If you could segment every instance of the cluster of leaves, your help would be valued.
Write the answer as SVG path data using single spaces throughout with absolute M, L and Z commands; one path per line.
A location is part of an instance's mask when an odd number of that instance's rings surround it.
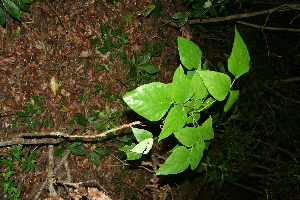
M 36 161 L 35 156 L 41 151 L 34 151 L 29 154 L 31 155 L 25 156 L 26 150 L 27 149 L 24 149 L 22 145 L 13 145 L 9 150 L 10 153 L 6 156 L 2 155 L 0 155 L 0 168 L 4 170 L 5 168 L 5 172 L 3 174 L 3 179 L 0 184 L 1 187 L 3 187 L 3 194 L 5 194 L 7 199 L 19 200 L 20 198 L 21 190 L 18 189 L 18 184 L 13 177 L 13 175 L 17 173 L 16 169 L 21 169 L 21 171 L 27 171 L 27 172 L 34 169 Z
M 214 136 L 214 132 L 212 128 L 213 121 L 211 117 L 204 119 L 200 119 L 200 113 L 207 109 L 217 101 L 223 101 L 230 94 L 222 111 L 227 112 L 238 98 L 239 91 L 230 90 L 236 79 L 249 71 L 250 65 L 250 58 L 247 48 L 237 30 L 235 30 L 235 37 L 231 55 L 228 61 L 228 70 L 234 77 L 233 82 L 227 74 L 208 70 L 207 63 L 201 64 L 202 53 L 198 46 L 192 42 L 184 38 L 178 37 L 178 47 L 180 58 L 182 64 L 177 69 L 174 74 L 172 83 L 166 84 L 158 82 L 143 85 L 130 92 L 126 93 L 123 98 L 130 108 L 145 118 L 151 121 L 156 121 L 160 120 L 166 115 L 161 133 L 158 137 L 158 141 L 166 138 L 173 134 L 182 145 L 177 144 L 171 151 L 172 153 L 166 161 L 157 172 L 158 175 L 176 174 L 184 171 L 190 166 L 194 170 L 201 166 L 200 162 L 202 158 L 204 150 L 208 148 L 210 141 Z M 146 130 L 133 128 L 133 132 L 136 138 L 139 143 L 125 146 L 120 149 L 126 152 L 129 160 L 139 159 L 143 154 L 147 154 L 152 148 L 154 138 L 152 134 Z M 186 68 L 187 72 L 183 69 L 183 65 Z M 201 125 L 198 123 L 204 121 Z
M 76 119 L 70 122 L 72 123 L 76 123 L 85 126 L 89 123 L 93 125 L 97 130 L 101 131 L 105 131 L 116 126 L 115 123 L 121 118 L 123 114 L 118 112 L 116 113 L 111 111 L 107 105 L 105 107 L 105 111 L 100 111 L 96 110 L 87 118 L 86 118 L 80 113 L 76 113 L 75 115 Z M 83 142 L 79 139 L 79 140 L 75 141 L 70 144 L 65 141 L 60 144 L 60 147 L 55 150 L 54 155 L 58 157 L 60 157 L 64 155 L 66 150 L 69 149 L 72 154 L 79 156 L 83 156 L 87 154 L 79 147 L 82 143 Z M 102 140 L 99 142 L 97 142 L 96 149 L 93 150 L 89 152 L 90 156 L 91 159 L 94 164 L 99 165 L 100 163 L 100 156 L 105 156 L 110 155 L 110 151 L 107 149 L 103 147 L 104 148 L 97 148 L 104 145 L 106 141 Z M 93 140 L 98 141 L 99 138 L 96 138 Z
M 120 56 L 128 69 L 130 70 L 126 78 L 127 83 L 132 87 L 129 88 L 136 88 L 139 83 L 149 83 L 155 81 L 152 75 L 156 74 L 159 70 L 151 64 L 151 58 L 154 57 L 160 56 L 163 50 L 162 45 L 154 44 L 153 45 L 146 41 L 146 52 L 141 52 L 143 53 L 138 52 L 134 53 L 134 61 L 129 60 L 127 54 L 122 47 L 129 43 L 128 37 L 128 33 L 122 33 L 122 27 L 119 27 L 117 31 L 110 31 L 104 24 L 100 24 L 100 28 L 101 30 L 103 43 L 104 43 L 102 47 L 95 50 L 94 54 L 102 54 L 109 53 L 110 57 L 114 59 L 118 56 Z M 105 63 L 101 63 L 93 66 L 97 70 L 105 70 L 109 71 L 109 66 Z M 93 38 L 90 43 L 100 47 L 101 41 L 97 38 Z
M 115 101 L 121 98 L 121 96 L 120 96 L 115 93 L 110 92 L 108 88 L 109 88 L 110 85 L 108 84 L 104 85 L 103 87 L 97 84 L 94 84 L 94 86 L 96 89 L 95 91 L 101 95 L 105 96 L 108 100 L 109 101 Z
M 6 22 L 8 22 L 8 20 L 2 8 L 3 7 L 12 17 L 17 19 L 20 20 L 21 11 L 30 12 L 31 12 L 29 7 L 27 4 L 31 2 L 28 0 L 0 0 L 0 26 L 4 27 Z
M 46 108 L 42 101 L 45 97 L 46 96 L 35 96 L 30 99 L 30 103 L 25 103 L 24 106 L 24 111 L 20 111 L 16 112 L 16 116 L 20 117 L 20 121 L 25 123 L 26 129 L 26 130 L 31 131 L 35 129 L 37 129 L 41 126 L 47 127 L 48 126 L 52 126 L 53 120 L 52 118 L 48 118 L 46 117 L 42 118 L 41 115 L 44 112 L 49 112 L 49 109 Z M 18 130 L 19 122 L 16 120 L 12 120 L 12 123 L 14 127 L 14 130 Z

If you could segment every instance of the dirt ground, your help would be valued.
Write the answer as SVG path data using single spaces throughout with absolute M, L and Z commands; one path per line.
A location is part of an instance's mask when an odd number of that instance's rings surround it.
M 112 59 L 107 55 L 95 55 L 94 52 L 98 47 L 89 43 L 95 37 L 101 39 L 100 22 L 114 30 L 121 26 L 124 33 L 128 33 L 130 43 L 124 46 L 129 60 L 133 60 L 133 52 L 144 52 L 146 40 L 152 43 L 164 43 L 164 48 L 161 56 L 152 58 L 152 64 L 161 70 L 155 76 L 157 81 L 167 83 L 171 81 L 174 70 L 178 66 L 177 47 L 176 37 L 181 35 L 179 30 L 170 26 L 164 26 L 159 33 L 154 17 L 143 18 L 136 15 L 152 2 L 148 1 L 128 0 L 121 0 L 113 4 L 109 4 L 102 1 L 73 1 L 67 0 L 50 2 L 35 2 L 30 5 L 32 12 L 22 16 L 22 23 L 11 19 L 5 28 L 1 28 L 0 41 L 0 96 L 1 118 L 0 135 L 1 141 L 6 141 L 27 130 L 27 125 L 21 122 L 15 112 L 24 111 L 24 104 L 29 102 L 33 96 L 45 96 L 41 101 L 48 110 L 41 114 L 41 118 L 51 120 L 51 126 L 40 126 L 34 131 L 41 132 L 50 132 L 69 126 L 69 122 L 75 119 L 75 113 L 80 113 L 86 118 L 95 110 L 104 111 L 106 104 L 114 113 L 122 112 L 124 108 L 119 99 L 108 101 L 107 96 L 99 94 L 96 90 L 95 84 L 101 87 L 108 85 L 108 92 L 122 96 L 128 87 L 125 82 L 128 70 L 119 57 Z M 51 165 L 50 150 L 48 145 L 29 145 L 28 155 L 34 150 L 42 150 L 38 155 L 35 169 L 28 172 L 20 170 L 13 176 L 18 184 L 18 188 L 22 190 L 21 199 L 109 199 L 100 195 L 102 190 L 112 199 L 194 199 L 200 189 L 187 190 L 183 192 L 178 190 L 179 185 L 169 185 L 172 180 L 159 184 L 151 172 L 139 167 L 140 163 L 133 163 L 128 167 L 118 156 L 118 147 L 124 143 L 117 140 L 107 140 L 103 147 L 110 149 L 111 155 L 101 157 L 100 166 L 93 164 L 88 156 L 76 156 L 72 154 L 67 154 L 63 157 L 54 157 Z M 162 1 L 165 17 L 170 17 L 176 12 L 173 3 Z M 114 122 L 116 127 L 133 121 L 135 117 L 126 115 Z M 98 71 L 93 67 L 100 63 L 106 63 L 110 71 L 102 70 Z M 51 88 L 50 82 L 55 79 L 60 86 L 56 95 Z M 95 148 L 95 144 L 86 143 L 79 146 L 88 153 L 91 149 Z M 92 125 L 87 125 L 85 132 L 96 135 L 98 131 Z M 53 175 L 49 177 L 49 168 L 62 164 Z M 1 155 L 8 155 L 9 145 L 1 148 Z M 53 188 L 43 187 L 50 178 L 53 183 Z M 201 186 L 201 182 L 195 179 L 195 182 L 186 184 L 196 186 Z M 19 123 L 16 129 L 12 121 Z M 0 197 L 5 198 L 2 194 L 0 190 Z M 54 144 L 54 150 L 59 147 Z M 151 166 L 144 165 L 151 170 Z

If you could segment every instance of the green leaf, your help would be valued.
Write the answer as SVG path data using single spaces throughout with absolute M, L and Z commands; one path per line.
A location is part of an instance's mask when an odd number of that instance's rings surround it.
M 153 138 L 153 134 L 152 133 L 148 131 L 143 129 L 135 128 L 132 127 L 132 132 L 133 130 L 134 135 L 138 142 L 140 142 L 144 140 L 149 138 Z
M 82 144 L 82 142 L 72 142 L 71 145 L 68 146 L 72 147 L 76 147 Z
M 225 99 L 231 86 L 231 80 L 229 76 L 225 74 L 219 72 L 211 71 L 207 71 L 209 70 L 203 71 L 197 70 L 196 72 L 199 74 L 202 79 L 204 84 L 212 96 L 219 101 L 221 101 Z
M 134 143 L 133 142 L 130 146 L 126 145 L 118 149 L 121 151 L 129 151 L 135 147 L 137 145 Z
M 195 143 L 195 144 L 191 150 L 190 159 L 190 163 L 192 171 L 193 170 L 198 166 L 203 156 L 203 152 L 205 148 L 205 144 L 203 139 L 199 139 L 197 143 Z
M 234 75 L 236 79 L 238 78 L 245 73 L 249 71 L 250 67 L 250 58 L 249 53 L 247 47 L 244 42 L 236 28 L 235 26 L 235 35 L 233 47 L 232 52 L 228 60 L 228 70 Z
M 193 100 L 202 99 L 203 99 L 209 94 L 201 78 L 198 73 L 195 73 L 192 79 L 192 87 L 194 88 L 192 88 L 195 93 L 193 97 L 192 98 Z
M 193 89 L 191 86 L 191 81 L 185 77 L 187 76 L 184 73 L 182 66 L 179 66 L 175 72 L 173 78 L 173 83 L 172 81 L 173 89 L 174 101 L 177 103 L 183 104 L 184 103 L 191 98 L 194 93 Z
M 161 119 L 166 113 L 170 107 L 170 106 L 173 102 L 172 103 L 172 98 L 166 85 L 162 83 L 158 82 L 154 82 L 152 83 L 143 85 L 130 92 L 126 93 L 123 97 L 123 99 L 128 105 L 131 108 L 140 115 L 151 121 L 156 121 Z
M 181 19 L 177 25 L 177 27 L 181 27 L 185 25 L 186 24 L 188 20 L 188 16 L 185 16 L 185 17 Z
M 177 12 L 179 13 L 175 13 L 172 17 L 174 19 L 182 19 L 185 15 L 185 13 L 183 12 Z
M 10 0 L 2 0 L 3 4 L 7 11 L 11 16 L 20 20 L 20 16 L 21 12 L 18 6 L 15 4 Z
M 237 100 L 239 95 L 239 91 L 230 91 L 230 95 L 229 98 L 224 107 L 224 112 L 227 112 L 232 106 L 236 101 Z
M 94 151 L 98 154 L 104 156 L 106 156 L 111 155 L 110 151 L 108 149 L 104 148 L 99 148 L 101 149 L 95 149 Z
M 179 142 L 180 142 L 187 147 L 189 147 L 193 146 L 201 135 L 198 129 L 194 127 L 187 127 L 183 128 L 178 130 L 179 131 L 174 132 L 175 137 L 177 138 Z
M 202 53 L 198 46 L 192 42 L 187 39 L 180 37 L 177 38 L 178 42 L 178 47 L 180 58 L 181 61 L 185 68 L 186 67 L 188 70 L 195 69 L 193 68 L 197 69 L 201 67 L 201 63 Z
M 142 153 L 138 153 L 129 151 L 128 153 L 127 151 L 127 160 L 136 160 L 142 157 Z
M 71 152 L 71 153 L 77 156 L 85 155 L 85 153 L 81 148 L 69 146 L 67 147 Z
M 0 26 L 4 27 L 5 23 L 6 23 L 7 19 L 5 15 L 5 14 L 1 8 L 0 9 Z
M 202 125 L 202 126 L 197 127 L 201 133 L 203 139 L 206 140 L 210 140 L 214 138 L 214 132 L 212 126 L 212 119 L 210 116 Z
M 98 46 L 101 44 L 100 40 L 96 38 L 94 38 L 90 41 L 90 45 L 91 44 Z
M 142 65 L 149 62 L 151 58 L 150 55 L 150 53 L 144 53 L 140 55 L 141 56 L 136 55 L 136 64 L 138 65 Z
M 160 70 L 158 69 L 149 63 L 147 63 L 138 67 L 143 70 L 149 74 L 154 74 L 158 72 Z
M 106 130 L 107 130 L 106 126 L 102 123 L 104 122 L 92 121 L 90 121 L 90 122 L 96 129 L 101 131 Z
M 90 151 L 90 155 L 92 162 L 96 165 L 100 165 L 100 158 L 98 154 L 94 151 Z
M 186 123 L 187 119 L 187 115 L 185 111 L 183 106 L 179 105 L 174 105 L 176 106 L 172 107 L 168 114 L 166 118 L 165 123 L 163 126 L 163 128 L 159 136 L 159 141 L 171 135 L 171 134 L 179 129 L 181 129 Z
M 153 138 L 148 138 L 142 141 L 138 144 L 132 149 L 130 151 L 138 153 L 146 154 L 151 150 L 153 143 Z
M 127 57 L 127 56 L 126 52 L 122 49 L 114 49 L 120 56 L 121 58 L 126 59 Z
M 26 3 L 21 0 L 11 0 L 12 2 L 22 10 L 26 12 L 30 13 L 31 11 L 29 7 Z
M 54 151 L 54 155 L 57 157 L 61 157 L 65 154 L 66 148 L 64 145 L 63 147 L 59 148 L 58 148 Z
M 179 147 L 175 149 L 173 153 L 169 156 L 165 163 L 160 167 L 156 174 L 159 175 L 177 174 L 182 172 L 187 169 L 190 163 L 189 159 L 190 155 L 190 149 L 189 151 L 186 147 L 180 146 Z

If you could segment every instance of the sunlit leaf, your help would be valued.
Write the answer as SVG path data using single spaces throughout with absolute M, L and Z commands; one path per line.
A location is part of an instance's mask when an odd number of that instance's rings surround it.
M 234 78 L 238 78 L 245 73 L 249 71 L 250 67 L 250 58 L 249 53 L 247 47 L 244 42 L 236 28 L 235 29 L 235 35 L 234 42 L 232 50 L 232 52 L 229 59 L 228 60 L 228 70 L 236 77 Z
M 172 103 L 172 98 L 167 88 L 166 84 L 161 83 L 157 82 L 153 82 L 153 83 L 143 85 L 130 92 L 126 93 L 123 97 L 124 100 L 128 105 L 131 108 L 140 115 L 151 121 L 156 121 L 161 119 L 166 113 L 170 107 Z
M 206 71 L 197 70 L 196 72 L 199 74 L 202 79 L 204 84 L 209 92 L 213 97 L 219 101 L 221 101 L 225 99 L 228 93 L 231 86 L 231 80 L 229 76 L 225 74 L 219 72 L 204 70 Z
M 144 140 L 139 143 L 132 149 L 130 151 L 138 153 L 146 154 L 151 150 L 153 143 L 153 138 L 148 138 Z
M 55 77 L 53 76 L 50 81 L 50 86 L 52 91 L 54 95 L 56 95 L 59 87 L 59 85 Z
M 202 52 L 196 44 L 192 42 L 187 39 L 180 37 L 177 38 L 178 42 L 178 47 L 180 58 L 181 61 L 185 68 L 186 67 L 188 70 L 195 69 L 193 68 L 198 69 L 201 65 Z
M 161 166 L 157 172 L 157 175 L 161 175 L 176 174 L 180 173 L 187 169 L 190 163 L 189 156 L 190 158 L 190 149 L 189 151 L 186 147 L 180 146 L 179 147 L 175 149 L 173 153 L 169 156 L 165 163 Z
M 175 72 L 173 78 L 172 87 L 173 85 L 173 97 L 176 103 L 177 103 L 183 104 L 184 103 L 191 98 L 194 93 L 191 83 L 192 82 L 188 79 L 187 79 L 183 69 L 180 65 Z
M 185 111 L 183 106 L 179 105 L 175 105 L 169 112 L 167 116 L 161 132 L 159 136 L 159 141 L 169 136 L 174 132 L 182 128 L 185 124 L 187 120 L 187 115 Z
M 205 148 L 205 144 L 203 139 L 199 139 L 191 149 L 190 160 L 191 169 L 194 170 L 199 164 L 203 155 L 203 152 Z

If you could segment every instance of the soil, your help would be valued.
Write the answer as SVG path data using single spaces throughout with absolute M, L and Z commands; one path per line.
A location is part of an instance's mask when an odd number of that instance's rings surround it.
M 48 127 L 43 123 L 33 130 L 39 132 L 47 132 L 56 131 L 69 126 L 70 122 L 76 118 L 76 113 L 81 113 L 86 119 L 94 110 L 105 111 L 105 105 L 115 113 L 122 113 L 126 108 L 119 99 L 109 101 L 106 95 L 97 92 L 95 85 L 102 87 L 109 85 L 108 92 L 121 96 L 125 94 L 130 86 L 125 80 L 128 70 L 120 57 L 113 59 L 107 54 L 94 55 L 94 51 L 99 48 L 89 42 L 94 38 L 101 39 L 100 22 L 112 30 L 122 27 L 123 32 L 129 34 L 130 43 L 124 46 L 129 60 L 133 60 L 134 52 L 144 52 L 146 41 L 159 44 L 163 42 L 164 49 L 161 56 L 152 58 L 152 64 L 161 70 L 154 76 L 157 81 L 166 83 L 171 82 L 173 74 L 179 63 L 177 55 L 177 37 L 181 34 L 179 30 L 170 26 L 164 26 L 161 30 L 157 29 L 158 24 L 153 16 L 145 18 L 139 17 L 137 13 L 149 5 L 152 1 L 124 0 L 111 4 L 100 1 L 73 1 L 67 0 L 50 2 L 32 2 L 30 6 L 32 12 L 21 16 L 22 22 L 10 19 L 5 28 L 1 28 L 0 41 L 0 105 L 1 109 L 0 134 L 1 141 L 8 141 L 20 134 L 28 131 L 28 124 L 22 122 L 16 112 L 23 111 L 25 103 L 33 103 L 32 97 L 43 97 L 40 102 L 48 109 L 40 114 L 40 122 L 47 118 L 51 123 Z M 141 163 L 136 162 L 125 164 L 123 157 L 119 156 L 118 147 L 125 144 L 121 141 L 107 139 L 103 147 L 110 150 L 110 156 L 101 156 L 101 161 L 99 166 L 92 163 L 89 156 L 76 156 L 71 152 L 53 176 L 49 176 L 49 169 L 63 161 L 63 157 L 48 158 L 52 151 L 50 146 L 45 144 L 27 145 L 28 155 L 35 150 L 40 150 L 36 162 L 35 169 L 28 172 L 19 169 L 13 177 L 18 184 L 18 189 L 22 190 L 21 199 L 109 199 L 166 199 L 194 199 L 203 183 L 197 179 L 190 188 L 193 192 L 186 190 L 182 193 L 179 186 L 175 180 L 165 181 L 162 185 L 153 175 L 151 165 L 140 167 Z M 139 118 L 130 113 L 116 119 L 110 128 L 130 123 Z M 166 19 L 176 12 L 173 4 L 163 1 L 164 14 Z M 89 155 L 90 150 L 96 148 L 96 144 L 87 142 L 79 146 Z M 88 124 L 84 131 L 90 134 L 100 133 L 93 126 Z M 110 71 L 94 69 L 100 63 L 106 63 Z M 11 146 L 7 145 L 0 149 L 2 155 L 7 155 Z M 51 82 L 60 86 L 57 92 L 51 88 Z M 47 186 L 43 188 L 47 181 L 53 182 L 52 189 Z M 3 188 L 0 188 L 0 198 L 7 198 L 3 195 Z M 128 128 L 121 133 L 130 132 Z M 5 165 L 0 171 L 5 172 Z M 83 131 L 78 128 L 79 135 Z M 56 143 L 54 150 L 58 148 Z

